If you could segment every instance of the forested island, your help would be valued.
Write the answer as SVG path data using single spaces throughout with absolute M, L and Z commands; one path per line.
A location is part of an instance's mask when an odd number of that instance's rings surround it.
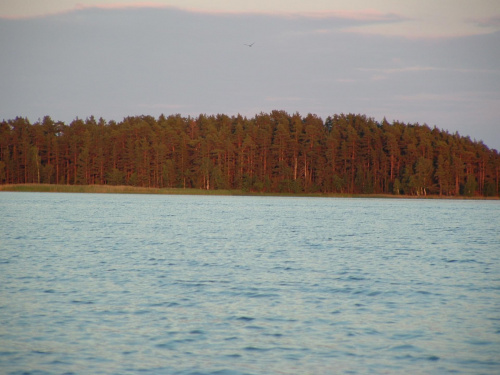
M 497 150 L 491 149 L 481 142 L 424 125 L 382 121 L 378 122 L 364 115 L 352 114 L 334 115 L 323 120 L 315 115 L 290 114 L 284 111 L 257 114 L 253 118 L 223 115 L 200 115 L 196 118 L 173 115 L 127 117 L 120 122 L 94 118 L 76 119 L 69 124 L 53 120 L 48 116 L 32 124 L 24 117 L 0 122 L 0 184 L 128 185 L 136 187 L 220 190 L 236 189 L 245 192 L 280 193 L 296 194 L 301 193 L 382 194 L 417 196 L 435 195 L 446 196 L 499 196 L 500 158 Z

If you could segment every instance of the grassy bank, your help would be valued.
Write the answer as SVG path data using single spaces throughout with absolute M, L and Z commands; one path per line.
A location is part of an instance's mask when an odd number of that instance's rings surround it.
M 8 185 L 0 185 L 0 191 L 23 192 L 72 193 L 90 193 L 113 194 L 155 194 L 178 195 L 214 195 L 237 196 L 281 196 L 314 197 L 360 198 L 388 198 L 441 199 L 481 199 L 496 200 L 500 199 L 499 197 L 488 197 L 438 196 L 440 195 L 416 196 L 377 194 L 334 194 L 312 193 L 308 194 L 304 193 L 297 194 L 287 193 L 275 193 L 247 192 L 240 190 L 214 190 L 194 189 L 172 188 L 151 188 L 127 186 L 99 185 L 65 185 L 43 184 L 12 184 Z
M 9 185 L 0 185 L 0 191 L 25 192 L 42 192 L 65 193 L 91 193 L 114 194 L 155 194 L 178 195 L 241 195 L 264 196 L 326 196 L 323 194 L 296 194 L 274 193 L 247 192 L 240 190 L 211 190 L 188 188 L 153 188 L 126 186 L 102 185 L 65 185 L 43 184 L 11 184 Z
M 10 185 L 0 185 L 0 191 L 29 192 L 46 192 L 69 193 L 87 193 L 120 194 L 169 194 L 202 195 L 241 195 L 242 192 L 234 190 L 211 190 L 193 189 L 171 188 L 151 188 L 127 186 L 99 185 L 65 185 L 43 184 L 12 184 Z

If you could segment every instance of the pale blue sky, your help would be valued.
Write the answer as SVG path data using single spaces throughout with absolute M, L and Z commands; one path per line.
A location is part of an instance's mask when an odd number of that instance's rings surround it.
M 32 122 L 45 115 L 68 122 L 77 117 L 84 118 L 91 115 L 120 121 L 124 116 L 146 114 L 154 115 L 179 113 L 184 116 L 205 113 L 241 114 L 250 117 L 257 113 L 279 109 L 303 114 L 314 113 L 324 118 L 337 113 L 361 113 L 379 120 L 383 118 L 413 123 L 423 123 L 483 141 L 491 148 L 500 149 L 500 10 L 497 1 L 465 1 L 459 0 L 407 1 L 257 0 L 251 1 L 224 0 L 140 1 L 2 0 L 0 8 L 0 120 L 26 115 Z M 254 42 L 251 48 L 243 44 Z

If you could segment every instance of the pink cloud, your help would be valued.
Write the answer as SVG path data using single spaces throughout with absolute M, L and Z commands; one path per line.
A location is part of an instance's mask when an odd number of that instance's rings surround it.
M 220 15 L 256 15 L 282 17 L 293 19 L 302 18 L 307 18 L 326 19 L 330 18 L 364 22 L 395 22 L 409 20 L 409 18 L 393 13 L 384 13 L 370 9 L 358 11 L 328 11 L 306 12 L 271 11 L 237 11 L 215 10 L 205 10 L 194 8 L 180 8 L 189 12 L 198 13 Z
M 312 12 L 308 12 L 301 14 L 306 17 L 323 18 L 335 18 L 351 20 L 357 21 L 380 22 L 390 22 L 407 20 L 408 18 L 398 15 L 394 13 L 383 13 L 376 10 L 370 9 L 365 10 L 357 11 L 334 11 Z
M 479 18 L 470 18 L 466 20 L 480 27 L 491 28 L 500 29 L 500 14 L 495 16 Z
M 187 12 L 212 15 L 257 15 L 266 16 L 283 17 L 292 19 L 307 18 L 326 19 L 330 18 L 335 19 L 340 19 L 370 23 L 375 22 L 395 22 L 407 20 L 409 18 L 393 13 L 383 13 L 379 11 L 371 9 L 356 11 L 341 10 L 337 11 L 299 12 L 265 11 L 238 11 L 216 10 L 209 10 L 191 7 L 182 7 L 169 5 L 159 2 L 152 1 L 148 2 L 139 1 L 130 3 L 118 2 L 107 4 L 89 4 L 79 3 L 74 6 L 69 6 L 68 8 L 50 11 L 44 11 L 36 12 L 34 9 L 31 14 L 8 15 L 0 15 L 0 18 L 9 19 L 21 19 L 40 18 L 92 9 L 114 10 L 133 9 L 174 9 L 183 10 Z
M 70 7 L 50 11 L 44 10 L 37 11 L 32 9 L 31 13 L 23 14 L 0 15 L 0 19 L 9 19 L 13 20 L 20 19 L 26 19 L 41 18 L 71 13 L 76 11 L 80 11 L 90 9 L 99 9 L 110 10 L 129 9 L 152 8 L 175 8 L 161 3 L 155 2 L 120 3 L 116 3 L 106 4 L 85 4 L 79 3 L 74 6 L 68 6 Z
M 81 4 L 77 4 L 75 8 L 77 10 L 91 9 L 95 8 L 100 9 L 109 9 L 113 10 L 118 9 L 129 9 L 152 8 L 172 8 L 172 7 L 161 3 L 155 2 L 148 2 L 126 3 L 122 3 L 116 2 L 118 3 L 105 4 L 89 5 Z

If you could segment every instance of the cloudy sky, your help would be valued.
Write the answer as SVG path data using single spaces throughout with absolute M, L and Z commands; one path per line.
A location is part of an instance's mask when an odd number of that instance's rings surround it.
M 67 122 L 92 115 L 118 121 L 129 115 L 177 114 L 196 116 L 201 113 L 253 116 L 258 113 L 279 109 L 304 115 L 313 113 L 325 118 L 329 115 L 344 113 L 359 113 L 382 120 L 426 124 L 481 140 L 491 148 L 500 149 L 500 7 L 497 0 L 217 0 L 154 0 L 150 1 L 116 0 L 1 0 L 0 8 L 0 119 L 10 119 L 20 115 L 36 122 L 45 115 Z

